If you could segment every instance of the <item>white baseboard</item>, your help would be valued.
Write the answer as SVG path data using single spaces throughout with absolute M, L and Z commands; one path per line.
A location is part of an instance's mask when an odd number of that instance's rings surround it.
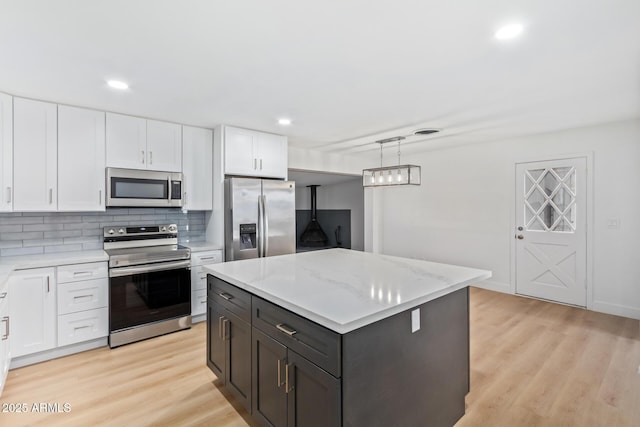
M 108 338 L 104 337 L 89 341 L 44 351 L 37 353 L 12 358 L 10 365 L 10 369 L 14 369 L 57 358 L 101 347 L 108 345 Z
M 605 302 L 599 301 L 594 301 L 592 307 L 590 307 L 591 310 L 614 315 L 640 320 L 640 308 Z
M 500 292 L 504 293 L 513 294 L 508 283 L 504 283 L 490 280 L 485 280 L 480 282 L 472 284 L 471 286 L 484 289 Z

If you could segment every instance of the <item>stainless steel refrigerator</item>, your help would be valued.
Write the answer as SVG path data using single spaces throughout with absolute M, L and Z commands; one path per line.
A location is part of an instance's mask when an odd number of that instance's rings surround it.
M 237 178 L 225 178 L 225 259 L 229 261 L 294 253 L 296 252 L 295 208 L 295 182 L 291 181 L 245 178 Z

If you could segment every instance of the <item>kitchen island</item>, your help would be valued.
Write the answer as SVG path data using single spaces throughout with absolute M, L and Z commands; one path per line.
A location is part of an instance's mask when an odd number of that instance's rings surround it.
M 452 426 L 465 412 L 464 398 L 469 389 L 468 285 L 491 277 L 490 271 L 341 249 L 329 250 L 238 261 L 208 266 L 207 363 L 220 380 L 261 424 L 279 426 L 387 426 L 391 425 Z

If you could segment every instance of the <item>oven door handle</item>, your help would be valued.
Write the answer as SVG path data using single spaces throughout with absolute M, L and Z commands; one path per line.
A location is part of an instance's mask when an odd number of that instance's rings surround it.
M 137 274 L 177 269 L 186 268 L 190 267 L 190 260 L 184 260 L 186 261 L 166 262 L 126 267 L 111 268 L 109 271 L 109 277 L 119 277 Z

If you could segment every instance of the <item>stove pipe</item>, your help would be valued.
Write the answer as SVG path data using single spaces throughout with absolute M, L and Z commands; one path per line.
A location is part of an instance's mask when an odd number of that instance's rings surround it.
M 327 246 L 328 242 L 328 237 L 322 229 L 317 220 L 316 201 L 317 197 L 316 192 L 316 188 L 320 185 L 309 185 L 311 196 L 311 220 L 300 237 L 300 245 L 306 247 L 320 247 Z

